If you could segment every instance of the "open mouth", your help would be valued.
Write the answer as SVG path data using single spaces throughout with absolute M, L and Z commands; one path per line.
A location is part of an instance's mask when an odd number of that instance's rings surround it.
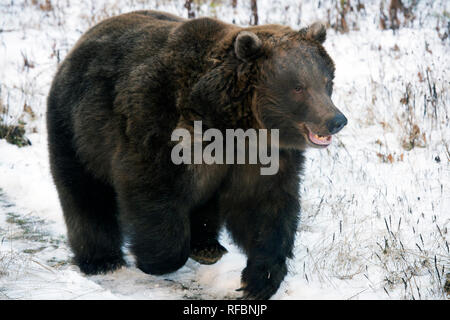
M 308 128 L 307 127 L 308 133 L 308 135 L 307 135 L 309 142 L 313 144 L 315 146 L 322 147 L 326 147 L 331 144 L 332 140 L 332 136 L 330 135 L 322 136 L 314 133 Z

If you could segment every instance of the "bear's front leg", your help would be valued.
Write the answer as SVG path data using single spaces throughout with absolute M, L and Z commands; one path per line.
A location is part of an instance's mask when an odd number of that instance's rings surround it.
M 123 211 L 122 220 L 126 230 L 125 234 L 129 237 L 130 248 L 136 259 L 136 266 L 145 273 L 159 275 L 174 272 L 183 266 L 187 260 L 190 254 L 190 230 L 189 217 L 182 203 L 175 197 L 170 197 L 170 195 L 160 195 L 160 197 L 149 197 L 144 200 L 142 198 L 132 197 L 120 201 Z
M 136 259 L 137 267 L 146 273 L 159 275 L 176 271 L 184 265 L 190 254 L 190 226 L 189 211 L 191 206 L 189 186 L 183 183 L 190 179 L 184 179 L 179 167 L 170 167 L 171 170 L 160 170 L 148 163 L 140 163 L 136 161 L 131 165 L 126 159 L 115 163 L 116 176 L 114 181 L 120 213 L 121 224 L 129 243 L 130 249 Z
M 242 246 L 246 252 L 248 257 L 246 268 L 242 271 L 241 283 L 242 287 L 238 290 L 243 291 L 243 299 L 268 299 L 276 292 L 287 273 L 286 258 L 292 258 L 292 252 L 298 221 L 299 210 L 300 210 L 298 195 L 283 193 L 273 189 L 270 194 L 261 194 L 255 199 L 238 207 L 245 208 L 245 212 L 236 210 L 232 218 L 228 220 L 227 226 L 236 242 Z

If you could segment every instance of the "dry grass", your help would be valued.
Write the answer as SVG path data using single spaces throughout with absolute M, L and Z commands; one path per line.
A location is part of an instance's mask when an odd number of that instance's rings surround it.
M 17 124 L 8 124 L 8 119 L 9 107 L 4 105 L 1 98 L 1 89 L 0 91 L 0 139 L 6 139 L 7 142 L 14 144 L 20 147 L 31 145 L 31 142 L 25 136 L 25 125 L 22 121 Z M 24 112 L 31 113 L 35 118 L 35 116 L 32 110 L 29 106 L 25 105 L 24 108 Z

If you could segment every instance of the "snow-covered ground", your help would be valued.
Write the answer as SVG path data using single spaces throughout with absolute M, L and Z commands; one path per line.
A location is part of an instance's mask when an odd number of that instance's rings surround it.
M 450 39 L 441 39 L 448 29 L 450 6 L 447 1 L 419 1 L 414 13 L 417 17 L 395 32 L 379 29 L 380 1 L 364 1 L 364 12 L 349 12 L 347 17 L 351 31 L 339 34 L 330 28 L 325 46 L 337 66 L 333 100 L 350 121 L 327 151 L 310 150 L 307 154 L 308 159 L 302 189 L 302 212 L 294 258 L 290 262 L 290 273 L 273 299 L 448 299 L 444 284 L 450 273 L 449 229 L 450 225 L 450 76 Z M 60 61 L 83 32 L 105 17 L 137 9 L 157 9 L 187 16 L 183 1 L 155 0 L 73 1 L 41 0 L 3 1 L 0 5 L 0 123 L 12 124 L 25 123 L 26 135 L 33 145 L 21 148 L 0 139 L 0 299 L 210 299 L 237 298 L 241 271 L 245 265 L 245 257 L 223 231 L 222 241 L 229 251 L 219 262 L 208 267 L 189 260 L 178 272 L 163 276 L 151 276 L 143 273 L 134 266 L 132 256 L 126 256 L 130 266 L 107 275 L 85 276 L 70 262 L 71 254 L 67 244 L 63 219 L 56 192 L 49 172 L 45 123 L 45 103 L 51 80 Z M 334 1 L 258 0 L 259 23 L 278 23 L 300 28 L 318 19 L 326 20 L 336 14 Z M 250 1 L 237 0 L 237 8 L 231 8 L 231 1 L 198 1 L 197 15 L 208 15 L 246 26 L 250 19 Z

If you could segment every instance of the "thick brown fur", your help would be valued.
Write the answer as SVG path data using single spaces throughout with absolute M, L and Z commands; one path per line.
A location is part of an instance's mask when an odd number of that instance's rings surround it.
M 330 100 L 334 65 L 320 43 L 325 40 L 324 30 L 317 27 L 295 31 L 287 27 L 272 25 L 243 28 L 208 18 L 186 20 L 163 12 L 138 11 L 105 20 L 84 34 L 61 65 L 54 79 L 48 99 L 47 120 L 51 168 L 63 210 L 75 263 L 88 275 L 114 270 L 123 265 L 122 247 L 125 237 L 141 271 L 153 274 L 172 272 L 183 266 L 189 256 L 203 263 L 215 263 L 226 251 L 217 240 L 219 229 L 225 225 L 235 241 L 248 256 L 247 266 L 242 273 L 244 297 L 266 299 L 276 292 L 287 272 L 286 258 L 291 258 L 300 209 L 299 198 L 299 175 L 302 171 L 303 151 L 307 147 L 306 126 L 319 134 L 330 134 L 330 119 L 339 113 Z M 269 176 L 260 175 L 260 165 L 175 165 L 171 160 L 171 132 L 177 128 L 185 128 L 191 131 L 195 120 L 201 120 L 205 128 L 263 128 L 280 130 L 280 167 L 277 174 Z M 292 77 L 299 78 L 303 89 L 294 89 L 297 79 L 291 82 Z

